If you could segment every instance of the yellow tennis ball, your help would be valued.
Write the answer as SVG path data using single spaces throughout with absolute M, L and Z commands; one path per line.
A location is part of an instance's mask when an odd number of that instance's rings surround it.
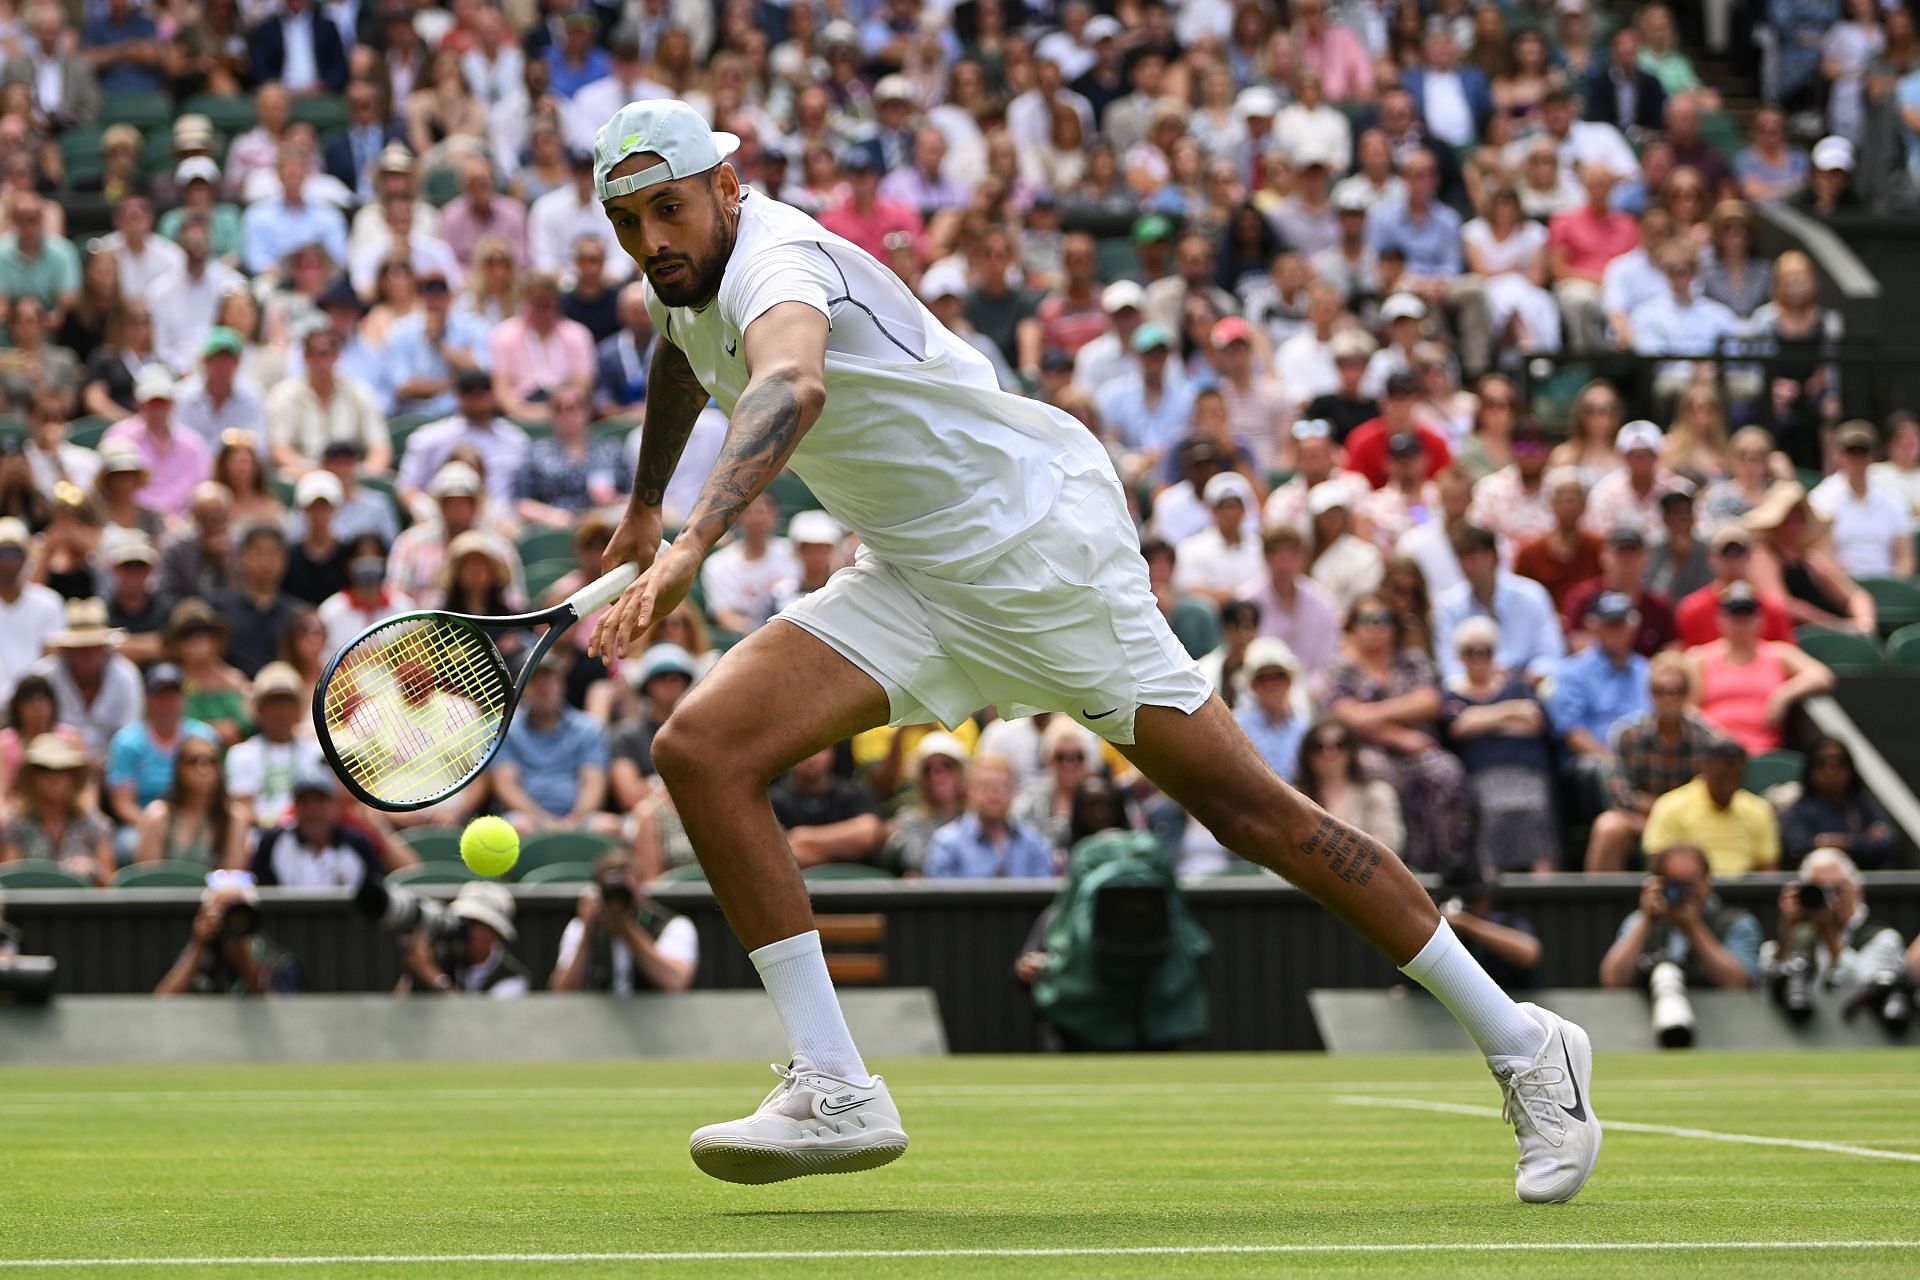
M 496 877 L 505 875 L 516 864 L 520 851 L 520 841 L 517 831 L 503 817 L 485 816 L 474 820 L 463 831 L 460 841 L 460 853 L 467 866 L 482 876 Z

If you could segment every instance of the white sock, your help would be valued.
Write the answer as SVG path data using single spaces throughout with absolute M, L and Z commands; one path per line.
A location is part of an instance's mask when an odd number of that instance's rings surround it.
M 1488 1058 L 1505 1057 L 1532 1059 L 1546 1039 L 1546 1031 L 1530 1017 L 1488 976 L 1443 919 L 1428 942 L 1400 971 L 1424 987 L 1450 1011 Z
M 814 1068 L 860 1086 L 872 1080 L 852 1039 L 826 967 L 817 929 L 775 942 L 751 952 L 750 957 L 783 1022 L 794 1058 Z

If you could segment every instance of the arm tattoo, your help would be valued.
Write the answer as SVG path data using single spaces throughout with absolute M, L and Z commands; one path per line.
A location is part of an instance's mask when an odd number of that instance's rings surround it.
M 1366 885 L 1382 862 L 1384 854 L 1381 846 L 1355 828 L 1329 815 L 1323 817 L 1314 832 L 1300 847 L 1303 854 L 1317 854 L 1326 860 L 1328 870 L 1345 882 Z
M 641 446 L 635 472 L 633 494 L 642 504 L 658 509 L 698 417 L 710 395 L 696 377 L 684 353 L 664 339 L 657 344 L 650 371 Z
M 787 379 L 775 376 L 751 384 L 735 404 L 725 442 L 701 494 L 686 522 L 685 529 L 694 533 L 706 546 L 712 546 L 777 474 L 796 447 L 807 426 L 800 401 Z

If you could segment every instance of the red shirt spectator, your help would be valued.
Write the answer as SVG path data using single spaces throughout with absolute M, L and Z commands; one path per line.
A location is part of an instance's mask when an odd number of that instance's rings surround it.
M 1551 533 L 1524 543 L 1516 554 L 1513 567 L 1514 573 L 1538 582 L 1547 589 L 1556 607 L 1566 614 L 1568 598 L 1575 588 L 1599 575 L 1603 539 L 1589 533 L 1577 532 L 1570 545 L 1555 547 Z
M 1721 584 L 1715 582 L 1704 586 L 1684 597 L 1675 610 L 1675 621 L 1679 640 L 1684 647 L 1691 648 L 1722 638 L 1719 622 Z M 1760 596 L 1761 640 L 1791 644 L 1796 642 L 1790 616 L 1779 601 L 1769 596 Z
M 1425 452 L 1426 475 L 1429 480 L 1452 464 L 1452 454 L 1446 436 L 1419 422 L 1415 415 L 1419 391 L 1418 383 L 1412 375 L 1402 373 L 1389 376 L 1386 382 L 1381 414 L 1355 428 L 1345 441 L 1345 468 L 1364 476 L 1374 489 L 1384 488 L 1388 479 L 1388 443 L 1392 436 L 1403 433 L 1414 433 L 1421 441 Z
M 1664 595 L 1642 588 L 1632 595 L 1641 619 L 1634 646 L 1636 652 L 1649 657 L 1672 644 L 1678 636 L 1674 612 Z M 1612 589 L 1603 574 L 1581 583 L 1568 593 L 1562 611 L 1562 620 L 1570 635 L 1584 629 L 1584 620 L 1593 602 L 1602 593 Z
M 821 224 L 886 263 L 891 260 L 885 239 L 895 232 L 907 235 L 917 255 L 925 228 L 920 213 L 906 204 L 880 196 L 878 190 L 880 177 L 877 158 L 863 148 L 849 156 L 845 163 L 849 184 L 842 196 L 817 216 Z
M 1639 247 L 1638 224 L 1632 215 L 1616 210 L 1596 212 L 1590 204 L 1556 213 L 1549 221 L 1549 251 L 1558 254 L 1569 274 L 1598 282 L 1610 261 Z

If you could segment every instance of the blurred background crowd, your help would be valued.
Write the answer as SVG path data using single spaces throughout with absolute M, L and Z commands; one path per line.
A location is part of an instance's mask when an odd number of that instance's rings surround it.
M 498 762 L 478 785 L 422 814 L 382 818 L 342 798 L 320 772 L 308 701 L 330 652 L 365 625 L 417 606 L 501 615 L 558 598 L 590 578 L 631 477 L 654 337 L 640 291 L 592 194 L 591 135 L 625 101 L 678 96 L 741 138 L 739 173 L 885 261 L 1017 391 L 1063 407 L 1106 443 L 1134 501 L 1160 606 L 1276 770 L 1425 872 L 1619 871 L 1682 844 L 1726 878 L 1837 847 L 1868 869 L 1908 856 L 1841 744 L 1814 733 L 1797 708 L 1920 613 L 1913 577 L 1920 419 L 1842 395 L 1843 322 L 1807 252 L 1761 253 L 1766 217 L 1902 206 L 1920 169 L 1920 59 L 1912 10 L 1897 0 L 1625 5 L 1586 0 L 1063 0 L 624 0 L 458 0 L 444 8 L 355 0 L 0 0 L 0 701 L 1 862 L 31 860 L 104 885 L 149 862 L 248 869 L 259 884 L 344 887 L 449 851 L 445 832 L 479 811 L 503 813 L 573 867 L 620 849 L 641 881 L 698 872 L 649 753 L 654 732 L 722 650 L 850 561 L 853 540 L 786 473 L 705 565 L 699 590 L 614 669 L 584 655 L 584 626 L 537 673 Z M 975 877 L 1053 875 L 1076 840 L 1114 826 L 1150 831 L 1191 874 L 1244 869 L 1091 734 L 1062 717 L 999 721 L 990 708 L 962 726 L 873 730 L 797 766 L 772 792 L 801 864 L 848 874 Z M 687 512 L 727 426 L 710 406 L 666 501 L 670 526 Z

